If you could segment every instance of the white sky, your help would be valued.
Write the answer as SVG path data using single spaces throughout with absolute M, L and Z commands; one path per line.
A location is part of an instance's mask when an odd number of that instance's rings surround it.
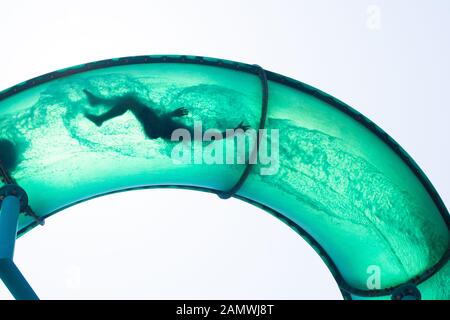
M 0 90 L 25 80 L 51 71 L 86 62 L 114 57 L 148 54 L 193 54 L 259 64 L 265 68 L 300 80 L 323 90 L 353 106 L 383 128 L 409 152 L 429 177 L 446 203 L 450 203 L 449 103 L 447 96 L 450 83 L 450 47 L 449 42 L 450 2 L 445 0 L 419 1 L 344 0 L 204 1 L 54 1 L 0 1 Z M 180 298 L 185 299 L 208 298 L 289 299 L 342 298 L 328 270 L 308 245 L 286 226 L 261 210 L 235 200 L 223 201 L 212 195 L 187 191 L 151 190 L 114 195 L 94 200 L 69 209 L 47 220 L 46 226 L 35 230 L 18 240 L 15 260 L 41 298 Z M 0 285 L 0 299 L 11 297 Z M 169 201 L 175 195 L 180 201 Z

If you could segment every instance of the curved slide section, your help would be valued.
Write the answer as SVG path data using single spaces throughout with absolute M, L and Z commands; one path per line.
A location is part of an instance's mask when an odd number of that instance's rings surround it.
M 329 267 L 347 299 L 399 299 L 419 292 L 423 299 L 450 299 L 449 238 L 449 214 L 434 188 L 410 157 L 385 133 L 362 115 L 336 99 L 302 83 L 251 65 L 209 58 L 185 56 L 141 56 L 100 61 L 57 71 L 25 82 L 0 93 L 0 152 L 2 184 L 16 183 L 28 194 L 28 206 L 19 217 L 19 235 L 24 235 L 42 220 L 67 207 L 91 198 L 115 192 L 152 187 L 177 187 L 217 193 L 224 198 L 233 196 L 259 206 L 288 224 L 311 244 Z

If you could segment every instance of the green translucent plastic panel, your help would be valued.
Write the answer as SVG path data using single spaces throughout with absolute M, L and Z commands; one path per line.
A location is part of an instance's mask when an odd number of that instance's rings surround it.
M 257 129 L 261 116 L 261 80 L 256 74 L 214 66 L 185 63 L 149 63 L 117 66 L 82 72 L 38 85 L 0 101 L 0 139 L 13 142 L 18 154 L 17 164 L 9 174 L 27 191 L 32 209 L 42 218 L 78 202 L 99 195 L 126 189 L 166 185 L 223 191 L 228 190 L 238 181 L 245 168 L 244 164 L 175 164 L 170 156 L 176 142 L 148 138 L 134 115 L 129 111 L 98 126 L 85 117 L 86 113 L 101 113 L 109 110 L 104 106 L 91 107 L 83 90 L 88 90 L 99 97 L 112 99 L 127 94 L 135 96 L 160 115 L 181 107 L 188 108 L 189 114 L 179 120 L 191 127 L 195 121 L 201 121 L 204 129 L 214 128 L 222 130 L 235 128 L 241 121 Z M 380 270 L 381 288 L 387 288 L 407 282 L 436 265 L 448 250 L 449 232 L 441 210 L 410 168 L 392 148 L 359 121 L 312 94 L 308 86 L 305 91 L 281 84 L 272 75 L 269 79 L 269 99 L 266 129 L 279 129 L 279 170 L 274 175 L 260 175 L 262 165 L 256 165 L 237 195 L 279 213 L 302 228 L 317 241 L 334 263 L 336 271 L 350 287 L 368 291 L 367 282 L 374 267 Z M 424 299 L 450 299 L 449 264 L 420 285 Z M 22 232 L 35 225 L 31 217 L 21 216 L 19 228 Z M 192 152 L 210 144 L 199 141 L 192 144 Z

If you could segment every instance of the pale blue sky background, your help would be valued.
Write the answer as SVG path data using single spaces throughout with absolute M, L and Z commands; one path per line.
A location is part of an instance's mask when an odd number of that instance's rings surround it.
M 0 6 L 0 90 L 43 73 L 86 62 L 114 57 L 148 54 L 194 54 L 259 64 L 265 68 L 300 80 L 317 87 L 349 104 L 378 124 L 403 146 L 424 170 L 446 203 L 450 203 L 449 101 L 447 96 L 450 88 L 450 2 L 446 0 L 414 1 L 386 0 L 234 1 L 54 1 L 1 1 Z M 211 195 L 186 191 L 152 190 L 110 196 L 79 205 L 48 219 L 45 227 L 35 229 L 17 242 L 16 260 L 41 298 L 270 298 L 341 298 L 335 282 L 316 254 L 290 229 L 264 212 L 236 200 L 222 201 Z M 176 191 L 180 201 L 166 201 Z M 0 298 L 10 297 L 0 285 Z

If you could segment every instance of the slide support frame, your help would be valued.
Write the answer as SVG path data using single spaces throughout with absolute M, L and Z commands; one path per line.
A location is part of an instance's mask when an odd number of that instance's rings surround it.
M 29 284 L 13 261 L 14 250 L 17 234 L 19 215 L 28 205 L 28 198 L 26 192 L 21 188 L 14 184 L 8 184 L 0 188 L 0 278 L 4 283 L 16 300 L 38 300 L 39 298 Z

